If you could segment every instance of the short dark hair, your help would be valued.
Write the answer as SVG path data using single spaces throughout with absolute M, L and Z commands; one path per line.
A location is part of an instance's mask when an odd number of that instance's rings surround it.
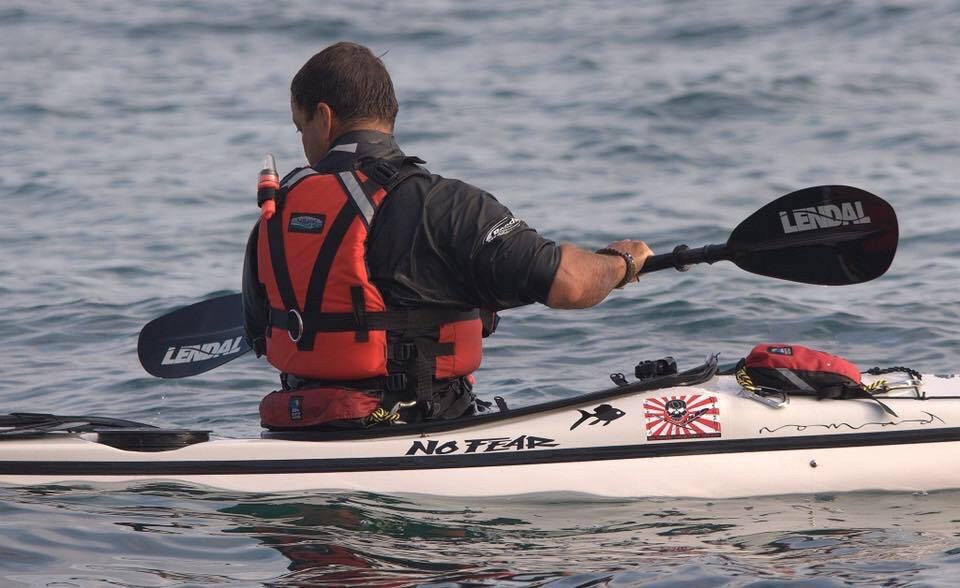
M 398 105 L 391 79 L 382 61 L 366 47 L 355 43 L 340 42 L 326 48 L 309 59 L 296 74 L 291 83 L 291 96 L 297 106 L 306 112 L 311 119 L 320 101 L 328 104 L 342 123 L 349 124 L 364 120 L 374 120 L 394 124 L 398 110 Z

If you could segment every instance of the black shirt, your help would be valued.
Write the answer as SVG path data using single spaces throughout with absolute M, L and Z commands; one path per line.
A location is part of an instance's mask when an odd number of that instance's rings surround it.
M 432 174 L 428 176 L 418 175 L 406 180 L 386 198 L 374 217 L 367 242 L 367 263 L 371 278 L 390 308 L 446 307 L 461 308 L 481 308 L 496 311 L 546 300 L 560 261 L 560 250 L 557 244 L 542 237 L 488 193 L 464 182 Z M 384 159 L 398 166 L 405 157 L 390 135 L 372 131 L 355 131 L 340 137 L 314 169 L 322 173 L 352 170 L 370 159 Z M 264 337 L 266 322 L 266 296 L 257 274 L 257 240 L 258 226 L 254 227 L 247 245 L 243 279 L 244 322 L 248 338 L 253 342 Z

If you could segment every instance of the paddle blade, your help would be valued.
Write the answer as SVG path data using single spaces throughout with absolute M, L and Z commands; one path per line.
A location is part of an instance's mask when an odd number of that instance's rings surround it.
M 138 355 L 143 368 L 152 375 L 164 378 L 181 378 L 205 372 L 234 359 L 251 349 L 243 338 L 241 295 L 235 294 L 210 299 L 179 309 L 155 319 L 142 328 L 138 342 Z
M 881 276 L 889 267 L 895 255 L 898 239 L 898 222 L 893 208 L 881 198 L 863 190 L 847 186 L 831 185 L 803 189 L 786 195 L 758 210 L 735 229 L 727 242 L 730 260 L 746 271 L 766 276 L 806 283 L 825 285 L 844 285 L 862 283 Z

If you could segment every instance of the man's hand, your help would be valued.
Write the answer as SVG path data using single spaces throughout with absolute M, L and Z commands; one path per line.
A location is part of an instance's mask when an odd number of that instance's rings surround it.
M 643 266 L 647 258 L 653 255 L 653 251 L 647 246 L 645 242 L 637 240 L 620 240 L 608 244 L 606 248 L 628 253 L 633 257 L 636 264 L 636 273 L 628 278 L 628 282 L 636 282 L 639 278 L 639 271 Z

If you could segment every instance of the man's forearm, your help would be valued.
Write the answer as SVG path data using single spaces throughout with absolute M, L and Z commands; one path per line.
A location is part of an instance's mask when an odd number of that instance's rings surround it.
M 561 260 L 547 299 L 547 305 L 554 308 L 570 309 L 591 307 L 604 300 L 615 287 L 622 280 L 627 269 L 625 260 L 618 256 L 600 255 L 581 249 L 571 244 L 562 244 L 561 249 Z

